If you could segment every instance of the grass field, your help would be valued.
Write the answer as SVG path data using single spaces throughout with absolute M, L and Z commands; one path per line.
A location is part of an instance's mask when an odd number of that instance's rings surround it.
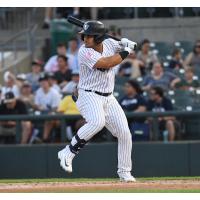
M 90 192 L 94 193 L 99 192 L 105 193 L 109 192 L 113 193 L 117 192 L 140 193 L 150 192 L 154 193 L 155 192 L 171 192 L 175 193 L 180 192 L 195 192 L 200 193 L 200 177 L 168 177 L 158 178 L 154 178 L 138 178 L 136 183 L 123 183 L 116 179 L 56 179 L 18 179 L 14 180 L 8 179 L 0 180 L 0 192 L 60 192 L 70 192 L 74 193 L 83 192 Z

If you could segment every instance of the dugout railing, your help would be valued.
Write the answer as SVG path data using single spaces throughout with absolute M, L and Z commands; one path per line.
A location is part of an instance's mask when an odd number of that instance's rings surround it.
M 60 120 L 61 124 L 61 142 L 65 142 L 66 140 L 66 129 L 67 123 L 71 122 L 75 120 L 81 119 L 81 115 L 73 115 L 53 114 L 46 114 L 42 115 L 4 115 L 0 116 L 0 121 L 16 121 L 16 143 L 20 143 L 21 133 L 21 127 L 20 122 L 23 121 L 34 121 L 34 122 L 38 121 L 59 120 Z M 196 110 L 194 111 L 176 111 L 156 112 L 150 112 L 136 113 L 132 113 L 126 112 L 126 115 L 128 120 L 132 120 L 140 118 L 151 118 L 152 120 L 152 131 L 153 135 L 152 136 L 152 140 L 156 141 L 159 137 L 159 131 L 158 118 L 160 117 L 173 116 L 177 118 L 178 120 L 189 119 L 196 119 L 200 118 L 200 110 Z

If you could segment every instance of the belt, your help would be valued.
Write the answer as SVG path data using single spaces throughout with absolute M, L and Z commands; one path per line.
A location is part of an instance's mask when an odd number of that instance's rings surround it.
M 108 96 L 112 94 L 112 92 L 110 93 L 103 93 L 96 91 L 88 90 L 84 90 L 87 92 L 93 92 L 99 95 L 104 96 Z

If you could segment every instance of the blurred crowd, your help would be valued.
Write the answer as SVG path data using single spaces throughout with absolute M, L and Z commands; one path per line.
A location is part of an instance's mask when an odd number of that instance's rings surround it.
M 172 54 L 169 62 L 166 67 L 163 61 L 156 52 L 151 49 L 152 42 L 145 38 L 140 44 L 136 52 L 129 55 L 120 65 L 116 67 L 116 85 L 114 94 L 125 112 L 144 112 L 146 111 L 159 112 L 169 111 L 175 109 L 175 104 L 171 95 L 175 91 L 198 91 L 200 84 L 197 72 L 200 66 L 200 41 L 196 41 L 192 51 L 187 55 L 183 57 L 181 49 L 177 48 L 172 49 Z M 76 89 L 79 79 L 79 68 L 77 54 L 82 41 L 78 38 L 73 38 L 66 44 L 60 42 L 57 46 L 57 54 L 50 57 L 46 63 L 40 60 L 33 60 L 29 73 L 14 75 L 11 71 L 4 72 L 4 81 L 0 89 L 0 115 L 27 114 L 39 115 L 60 113 L 61 114 L 79 114 L 78 110 L 72 96 Z M 21 143 L 39 143 L 60 142 L 60 120 L 51 120 L 43 122 L 38 122 L 22 121 L 21 126 L 22 132 Z M 175 117 L 169 116 L 159 118 L 160 139 L 165 139 L 171 141 L 180 138 L 180 124 Z M 152 130 L 151 124 L 152 118 L 129 120 L 130 129 L 133 134 L 133 140 L 151 140 Z M 8 136 L 14 137 L 16 133 L 16 121 L 0 121 L 0 133 L 1 143 L 7 143 L 11 142 Z M 75 133 L 85 122 L 83 118 L 69 123 L 68 122 L 66 128 L 66 136 L 69 141 Z M 112 26 L 109 33 L 120 37 L 120 30 Z

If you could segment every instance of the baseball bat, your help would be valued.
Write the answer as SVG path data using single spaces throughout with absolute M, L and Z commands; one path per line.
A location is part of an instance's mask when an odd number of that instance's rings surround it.
M 84 22 L 72 16 L 69 16 L 67 19 L 69 23 L 73 24 L 79 27 L 83 27 L 84 23 Z M 106 33 L 107 34 L 105 34 L 107 38 L 111 38 L 117 41 L 118 41 L 122 40 L 116 37 Z

